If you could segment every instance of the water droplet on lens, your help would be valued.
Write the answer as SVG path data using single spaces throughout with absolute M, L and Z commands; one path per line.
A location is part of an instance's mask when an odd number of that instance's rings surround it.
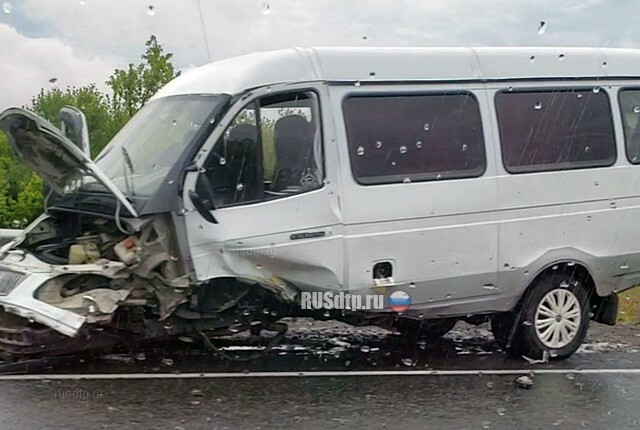
M 540 35 L 544 34 L 546 30 L 546 26 L 547 26 L 545 21 L 540 21 L 539 28 L 538 26 L 537 33 Z
M 483 421 L 482 425 L 483 427 L 483 429 L 489 429 L 491 426 L 491 422 L 489 421 Z
M 262 10 L 263 15 L 269 15 L 271 13 L 270 6 L 268 2 L 264 2 L 263 5 L 263 12 Z
M 509 92 L 513 91 L 513 87 L 511 86 L 509 86 L 508 89 Z
M 407 366 L 412 366 L 414 363 L 412 359 L 410 358 L 405 358 L 401 360 L 404 365 Z
M 535 62 L 535 56 L 531 56 L 529 59 L 529 60 L 531 63 Z
M 147 9 L 147 14 L 150 16 L 154 16 L 156 12 L 155 10 L 155 6 L 151 5 L 149 5 Z
M 463 152 L 467 151 L 468 147 L 467 144 L 463 144 L 462 146 L 462 150 Z
M 376 148 L 378 149 L 382 148 L 383 144 L 382 141 L 376 141 Z
M 590 147 L 588 146 L 586 146 L 584 150 L 586 152 L 590 152 Z
M 226 160 L 223 156 L 221 159 L 220 157 L 219 164 L 221 165 L 225 165 L 227 161 Z
M 403 145 L 404 146 L 400 146 L 399 151 L 401 154 L 405 154 L 407 151 L 407 147 Z
M 12 10 L 12 4 L 9 2 L 4 2 L 2 5 L 3 12 L 7 14 L 10 14 Z
M 422 146 L 423 142 L 419 140 L 419 141 L 416 142 L 416 148 L 420 149 Z
M 536 102 L 534 106 L 534 109 L 537 110 L 541 110 L 542 108 L 542 103 L 540 102 Z
M 506 414 L 506 409 L 504 408 L 497 408 L 496 413 L 497 411 L 498 415 L 503 416 Z
M 358 80 L 357 82 L 356 80 L 354 84 L 356 87 L 360 87 L 361 86 L 361 82 Z
M 571 373 L 567 373 L 566 376 L 566 378 L 570 380 L 574 380 L 575 378 L 575 374 Z
M 594 87 L 592 91 L 594 92 L 592 93 L 599 93 L 600 89 L 600 88 L 601 87 L 597 86 L 595 87 Z
M 364 147 L 361 146 L 357 148 L 357 154 L 360 156 L 364 155 L 365 153 Z
M 329 318 L 331 315 L 329 311 L 325 311 L 323 314 L 323 316 Z
M 360 349 L 363 353 L 367 353 L 370 352 L 371 348 L 370 347 L 366 345 L 362 345 Z
M 640 106 L 635 106 L 633 109 L 633 113 L 638 114 L 640 113 Z
M 242 183 L 238 183 L 236 186 L 236 190 L 238 191 L 242 191 L 244 189 L 244 185 Z
M 430 125 L 429 123 L 425 123 L 424 125 L 424 129 L 425 131 L 429 131 L 430 129 Z
M 403 183 L 411 183 L 411 179 L 409 178 L 404 178 L 403 181 Z
M 565 55 L 564 54 L 560 54 L 558 57 L 559 61 L 563 61 L 565 59 Z

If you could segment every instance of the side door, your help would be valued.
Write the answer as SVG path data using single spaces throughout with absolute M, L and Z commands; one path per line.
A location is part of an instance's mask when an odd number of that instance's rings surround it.
M 274 87 L 255 91 L 238 102 L 223 119 L 196 159 L 197 171 L 188 174 L 185 183 L 186 230 L 193 268 L 198 280 L 229 276 L 243 278 L 295 294 L 295 289 L 287 288 L 293 285 L 301 289 L 340 288 L 343 283 L 343 259 L 340 211 L 335 180 L 335 149 L 323 143 L 334 139 L 326 89 L 321 85 L 296 88 L 290 85 L 280 91 Z M 210 205 L 210 215 L 215 218 L 215 222 L 196 210 L 189 196 L 194 193 Z
M 345 152 L 342 156 L 350 161 L 351 169 L 347 169 L 343 181 L 345 232 L 345 247 L 349 264 L 349 285 L 354 290 L 374 288 L 388 295 L 399 289 L 409 294 L 413 308 L 429 308 L 428 317 L 479 312 L 499 308 L 499 291 L 497 287 L 498 223 L 494 151 L 491 127 L 487 126 L 487 101 L 482 84 L 475 88 L 420 86 L 398 88 L 373 86 L 348 89 L 334 102 L 344 115 L 344 129 L 338 128 Z M 387 275 L 391 278 L 383 282 L 376 279 Z

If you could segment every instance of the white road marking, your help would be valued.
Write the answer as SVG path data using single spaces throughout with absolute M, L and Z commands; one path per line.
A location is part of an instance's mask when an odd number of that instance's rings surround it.
M 112 374 L 38 374 L 16 375 L 0 375 L 0 381 L 56 380 L 111 380 L 160 379 L 211 379 L 234 378 L 279 378 L 302 377 L 321 377 L 396 376 L 458 376 L 501 375 L 514 375 L 531 374 L 535 375 L 552 374 L 613 374 L 640 375 L 640 368 L 633 368 L 629 369 L 509 369 L 487 370 L 416 370 L 398 371 L 394 370 L 384 371 L 314 371 L 260 372 L 236 373 L 232 372 L 222 373 L 134 373 Z

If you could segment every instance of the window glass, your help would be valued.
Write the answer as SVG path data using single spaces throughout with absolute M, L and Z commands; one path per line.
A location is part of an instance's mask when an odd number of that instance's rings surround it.
M 210 190 L 213 194 L 216 207 L 244 203 L 261 201 L 286 196 L 319 188 L 322 184 L 322 158 L 319 107 L 316 95 L 310 92 L 302 92 L 277 95 L 262 99 L 249 105 L 239 113 L 216 144 L 205 166 L 205 172 Z
M 620 107 L 624 130 L 626 153 L 630 162 L 634 164 L 640 164 L 640 89 L 634 90 L 621 90 L 619 98 Z
M 463 93 L 411 96 L 362 96 L 348 98 L 344 103 L 344 113 L 352 170 L 357 181 L 362 184 L 372 184 L 419 181 L 480 176 L 485 170 L 485 154 L 480 113 L 477 102 L 472 95 Z
M 607 94 L 598 88 L 581 90 L 569 89 L 537 91 L 513 91 L 497 93 L 496 106 L 501 141 L 503 162 L 509 172 L 514 173 L 608 166 L 614 163 L 616 158 L 615 139 L 610 106 Z

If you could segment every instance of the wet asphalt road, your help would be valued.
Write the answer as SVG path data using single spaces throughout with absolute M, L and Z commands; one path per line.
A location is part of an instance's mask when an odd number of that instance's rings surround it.
M 640 332 L 627 334 L 634 342 L 605 338 L 592 338 L 580 352 L 565 362 L 533 365 L 523 360 L 508 357 L 493 344 L 486 330 L 466 327 L 455 331 L 443 340 L 429 344 L 409 342 L 399 336 L 368 329 L 357 331 L 329 326 L 294 328 L 281 345 L 262 357 L 242 362 L 225 360 L 195 345 L 191 348 L 169 344 L 133 354 L 118 354 L 82 362 L 72 359 L 49 363 L 50 367 L 33 364 L 27 377 L 16 375 L 14 380 L 0 380 L 0 429 L 7 429 L 250 429 L 290 428 L 311 429 L 341 428 L 466 429 L 625 429 L 640 426 L 640 354 L 636 353 Z M 237 358 L 250 358 L 264 341 L 257 338 L 239 336 L 216 342 L 224 354 Z M 532 371 L 534 386 L 529 389 L 518 388 L 515 379 Z M 391 375 L 354 375 L 354 371 L 387 372 Z M 260 372 L 284 372 L 291 376 L 266 376 Z M 496 370 L 514 370 L 508 374 L 494 374 Z

